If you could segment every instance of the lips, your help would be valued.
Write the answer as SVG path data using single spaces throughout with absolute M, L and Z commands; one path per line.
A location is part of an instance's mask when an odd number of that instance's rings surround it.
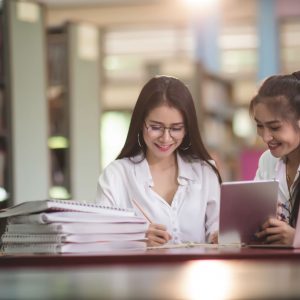
M 169 150 L 172 146 L 173 145 L 161 145 L 155 144 L 158 149 L 163 152 L 165 152 Z
M 268 143 L 268 146 L 270 150 L 276 150 L 280 145 L 280 143 Z

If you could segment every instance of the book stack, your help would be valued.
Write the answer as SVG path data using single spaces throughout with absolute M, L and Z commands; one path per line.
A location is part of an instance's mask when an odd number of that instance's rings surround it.
M 1 236 L 2 250 L 3 254 L 24 254 L 47 253 L 99 253 L 103 252 L 146 249 L 145 233 L 148 226 L 146 220 L 135 215 L 134 211 L 112 207 L 108 207 L 97 204 L 78 201 L 64 200 L 42 200 L 25 202 L 0 211 L 0 218 L 6 218 L 6 228 L 5 233 Z

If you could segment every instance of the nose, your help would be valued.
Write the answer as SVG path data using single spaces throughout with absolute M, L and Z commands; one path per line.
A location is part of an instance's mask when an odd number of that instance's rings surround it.
M 273 138 L 273 136 L 270 131 L 271 130 L 265 129 L 264 129 L 261 135 L 264 142 L 266 143 L 270 142 Z
M 171 139 L 172 139 L 172 137 L 170 133 L 170 128 L 164 128 L 164 131 L 162 136 L 161 137 L 162 139 L 167 141 Z

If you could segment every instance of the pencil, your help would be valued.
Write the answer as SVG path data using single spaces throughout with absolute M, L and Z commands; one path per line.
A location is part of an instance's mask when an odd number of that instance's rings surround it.
M 145 212 L 138 202 L 133 199 L 132 200 L 133 204 L 135 205 L 144 216 L 150 224 L 154 223 L 152 221 Z

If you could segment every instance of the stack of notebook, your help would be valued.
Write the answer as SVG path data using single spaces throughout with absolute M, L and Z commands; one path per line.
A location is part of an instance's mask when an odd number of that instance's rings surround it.
M 98 253 L 119 250 L 146 249 L 145 233 L 148 226 L 146 220 L 136 216 L 133 211 L 118 208 L 102 206 L 98 204 L 67 200 L 43 200 L 26 202 L 20 204 L 0 211 L 0 218 L 7 218 L 5 233 L 1 236 L 2 250 L 3 254 L 64 253 Z

